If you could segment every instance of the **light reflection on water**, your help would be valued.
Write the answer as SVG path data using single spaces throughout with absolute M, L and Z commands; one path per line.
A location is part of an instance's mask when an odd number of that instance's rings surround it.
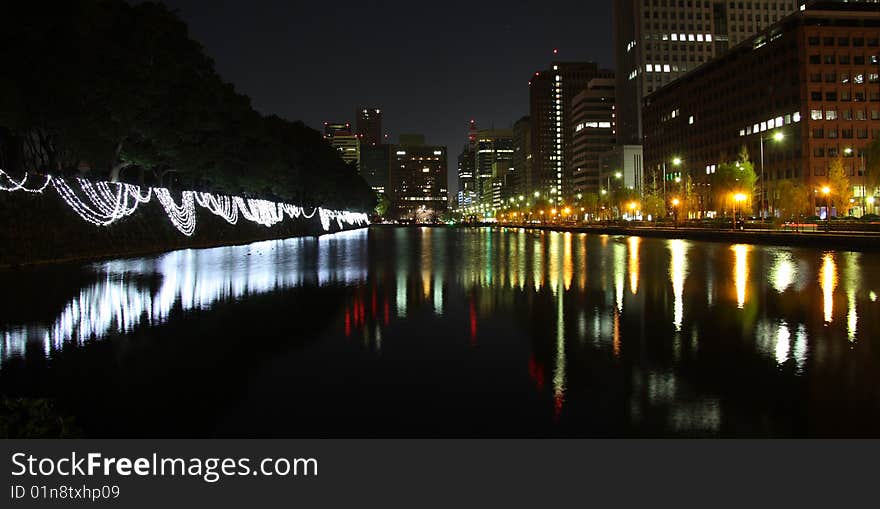
M 29 342 L 39 342 L 47 356 L 69 341 L 80 344 L 93 337 L 100 338 L 111 332 L 128 332 L 141 325 L 155 325 L 165 322 L 176 305 L 182 311 L 209 309 L 215 302 L 234 300 L 287 288 L 311 285 L 344 284 L 352 285 L 366 281 L 365 245 L 366 231 L 355 231 L 311 239 L 295 239 L 261 242 L 248 245 L 199 250 L 185 250 L 170 252 L 157 258 L 115 260 L 94 264 L 95 283 L 81 289 L 78 294 L 67 302 L 57 319 L 51 324 L 14 324 L 0 328 L 3 340 L 0 351 L 0 361 L 23 355 Z M 155 291 L 143 284 L 143 277 L 156 277 L 162 281 Z
M 290 288 L 346 287 L 335 327 L 320 342 L 371 355 L 334 372 L 335 358 L 311 357 L 308 364 L 321 365 L 320 379 L 380 380 L 390 393 L 405 392 L 407 386 L 442 387 L 444 394 L 474 394 L 485 404 L 504 395 L 514 400 L 515 415 L 545 415 L 528 405 L 546 409 L 546 422 L 575 434 L 726 434 L 815 430 L 774 406 L 781 400 L 803 412 L 818 412 L 836 398 L 859 398 L 851 407 L 880 422 L 880 392 L 875 359 L 880 326 L 866 317 L 876 314 L 880 267 L 875 259 L 855 253 L 509 229 L 380 228 L 327 237 L 259 243 L 241 247 L 180 251 L 153 258 L 112 261 L 93 265 L 94 282 L 81 288 L 51 323 L 0 323 L 1 361 L 26 354 L 28 343 L 38 343 L 46 356 L 65 344 L 176 320 L 178 311 L 211 309 L 217 302 L 241 300 Z M 405 355 L 401 365 L 417 367 L 420 357 L 446 365 L 451 373 L 433 378 L 430 369 L 375 370 L 375 363 Z M 343 419 L 353 419 L 342 405 L 322 410 Z M 351 392 L 368 399 L 356 386 L 339 385 L 336 395 Z M 530 389 L 529 395 L 521 394 L 521 375 Z M 394 420 L 377 409 L 373 419 Z M 611 432 L 600 424 L 615 421 Z M 476 387 L 493 386 L 481 395 Z

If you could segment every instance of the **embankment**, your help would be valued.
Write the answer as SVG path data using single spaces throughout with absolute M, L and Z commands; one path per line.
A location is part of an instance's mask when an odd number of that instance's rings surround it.
M 516 225 L 512 224 L 504 225 L 488 223 L 486 224 L 462 224 L 457 227 L 468 227 L 523 228 L 537 230 L 595 234 L 618 235 L 731 243 L 822 248 L 837 250 L 856 251 L 880 251 L 880 234 L 874 233 L 838 231 L 828 232 L 796 232 L 772 230 L 719 230 L 696 228 L 630 227 L 611 225 L 595 225 L 585 226 L 540 224 Z
M 96 226 L 84 221 L 54 193 L 47 191 L 41 194 L 20 192 L 0 194 L 0 267 L 6 267 L 143 255 L 185 248 L 200 248 L 242 244 L 258 241 L 303 236 L 315 236 L 357 228 L 346 225 L 341 230 L 336 221 L 331 221 L 329 230 L 325 232 L 318 213 L 310 218 L 289 218 L 269 228 L 243 219 L 234 225 L 202 208 L 196 207 L 196 227 L 192 236 L 186 236 L 176 229 L 157 200 L 142 204 L 133 214 L 107 226 Z

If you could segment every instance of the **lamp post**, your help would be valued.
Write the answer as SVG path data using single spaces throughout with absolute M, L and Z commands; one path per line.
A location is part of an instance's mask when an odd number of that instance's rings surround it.
M 761 177 L 761 181 L 760 198 L 761 202 L 760 207 L 760 211 L 762 219 L 766 219 L 765 198 L 765 182 L 764 159 L 764 146 L 765 136 L 760 136 L 760 155 Z M 768 141 L 773 141 L 780 142 L 785 138 L 784 133 L 778 131 L 770 137 L 765 139 Z
M 736 220 L 737 210 L 741 203 L 745 201 L 748 198 L 742 193 L 737 193 L 733 196 L 735 204 L 733 216 L 733 220 L 732 229 L 735 230 L 736 228 Z
M 673 208 L 674 224 L 674 228 L 677 229 L 678 219 L 678 208 L 680 204 L 680 200 L 677 198 L 673 198 L 672 202 Z
M 831 206 L 830 198 L 831 190 L 829 186 L 825 186 L 822 188 L 822 192 L 825 197 L 826 207 L 826 231 L 830 231 Z

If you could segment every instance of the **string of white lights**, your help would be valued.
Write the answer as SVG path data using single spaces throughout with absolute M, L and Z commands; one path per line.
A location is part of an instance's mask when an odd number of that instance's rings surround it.
M 170 194 L 168 188 L 154 188 L 154 194 L 161 203 L 173 225 L 182 233 L 187 236 L 191 236 L 195 232 L 196 220 L 195 205 L 192 191 L 183 191 L 181 205 L 177 206 Z
M 18 182 L 0 168 L 0 191 L 12 192 L 21 191 L 32 193 L 41 193 L 51 184 L 63 201 L 85 221 L 98 226 L 107 226 L 134 213 L 140 204 L 148 203 L 154 195 L 163 207 L 170 221 L 182 233 L 187 236 L 194 235 L 196 224 L 196 204 L 233 225 L 237 224 L 239 215 L 249 221 L 268 227 L 281 223 L 286 217 L 312 219 L 317 213 L 324 231 L 330 231 L 332 222 L 336 221 L 340 229 L 344 228 L 344 223 L 353 226 L 369 225 L 368 215 L 362 213 L 325 209 L 316 206 L 308 215 L 304 207 L 261 199 L 247 199 L 236 196 L 220 195 L 204 192 L 182 191 L 180 206 L 174 200 L 167 188 L 147 188 L 144 195 L 140 186 L 125 183 L 93 182 L 83 179 L 77 179 L 80 190 L 79 195 L 64 178 L 47 175 L 43 184 L 37 187 L 26 187 L 30 175 L 26 173 Z
M 47 176 L 45 181 L 40 187 L 34 188 L 26 188 L 25 184 L 30 176 L 27 172 L 21 181 L 17 182 L 14 179 L 1 169 L 0 170 L 0 186 L 0 190 L 10 192 L 20 190 L 32 193 L 42 193 L 45 188 L 50 184 L 51 177 Z M 7 187 L 2 184 L 2 180 L 6 180 L 12 184 L 12 187 Z

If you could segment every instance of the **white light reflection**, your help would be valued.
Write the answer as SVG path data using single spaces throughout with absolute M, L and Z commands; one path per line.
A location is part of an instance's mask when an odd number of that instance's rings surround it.
M 787 251 L 778 251 L 775 253 L 773 265 L 771 268 L 769 280 L 775 290 L 779 293 L 784 293 L 792 284 L 795 280 L 797 272 L 792 253 Z
M 785 321 L 781 321 L 777 330 L 776 339 L 775 357 L 778 364 L 783 364 L 788 360 L 790 349 L 791 333 Z
M 848 338 L 850 342 L 855 342 L 857 338 L 858 326 L 857 293 L 859 289 L 862 277 L 860 259 L 860 253 L 848 252 L 843 254 L 845 262 L 845 288 L 847 299 L 847 328 Z
M 150 259 L 117 260 L 95 264 L 96 282 L 83 288 L 66 303 L 52 324 L 14 324 L 6 330 L 0 330 L 1 345 L 0 361 L 25 354 L 27 342 L 41 342 L 47 355 L 67 343 L 79 344 L 92 338 L 100 338 L 111 332 L 127 332 L 140 325 L 153 325 L 164 322 L 176 307 L 184 312 L 197 309 L 208 309 L 215 303 L 302 285 L 356 284 L 367 281 L 366 229 L 327 236 L 318 241 L 306 238 L 269 241 L 247 245 L 198 250 L 175 251 Z M 155 278 L 162 281 L 158 289 L 151 289 L 149 281 Z M 328 250 L 336 254 L 328 258 L 322 255 Z
M 748 277 L 749 277 L 748 264 L 748 258 L 749 246 L 740 244 L 732 246 L 735 256 L 735 269 L 734 273 L 735 279 L 735 286 L 737 297 L 737 305 L 739 309 L 743 309 L 746 300 Z
M 674 296 L 673 322 L 676 331 L 681 331 L 683 320 L 683 291 L 688 269 L 687 258 L 688 243 L 679 239 L 669 241 L 669 248 L 671 253 L 670 278 L 672 284 Z

